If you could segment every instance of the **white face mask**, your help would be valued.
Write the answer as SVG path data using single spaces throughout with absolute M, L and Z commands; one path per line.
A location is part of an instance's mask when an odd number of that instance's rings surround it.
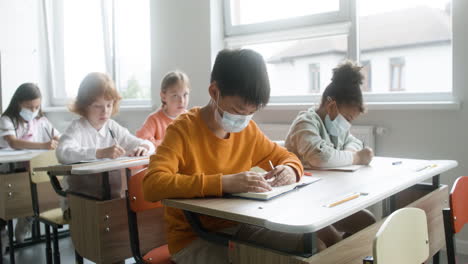
M 325 126 L 330 135 L 338 137 L 347 133 L 351 127 L 351 124 L 340 114 L 338 114 L 336 118 L 332 121 L 329 116 L 328 113 L 325 118 Z
M 217 108 L 219 108 L 222 112 L 223 110 L 223 117 L 217 110 L 213 111 L 215 112 L 215 119 L 216 121 L 226 132 L 233 133 L 242 131 L 249 123 L 253 116 L 253 114 L 251 115 L 237 115 L 229 113 L 220 108 L 217 102 L 215 101 Z M 218 95 L 218 99 L 219 101 L 219 97 Z
M 33 112 L 31 110 L 24 108 L 22 108 L 19 114 L 25 121 L 29 122 L 35 118 L 36 118 L 39 112 L 39 110 L 37 110 Z

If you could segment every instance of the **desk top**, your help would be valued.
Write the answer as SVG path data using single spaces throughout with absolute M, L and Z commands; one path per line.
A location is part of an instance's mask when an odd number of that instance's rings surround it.
M 68 174 L 77 175 L 83 175 L 99 173 L 133 167 L 137 166 L 146 165 L 149 163 L 149 156 L 145 156 L 143 157 L 127 157 L 121 158 L 114 160 L 105 160 L 93 162 L 82 163 L 72 164 L 58 165 L 45 167 L 35 168 L 34 171 L 44 171 L 53 172 L 59 175 L 70 175 Z
M 18 162 L 29 161 L 35 157 L 43 153 L 49 151 L 47 150 L 0 150 L 0 163 L 9 163 Z
M 164 205 L 198 213 L 264 227 L 272 230 L 293 233 L 303 233 L 314 232 L 320 229 L 368 207 L 405 189 L 425 180 L 454 168 L 458 165 L 456 161 L 446 160 L 431 161 L 393 158 L 375 157 L 370 166 L 366 166 L 355 172 L 321 171 L 311 171 L 314 176 L 321 177 L 322 180 L 269 201 L 259 201 L 236 198 L 171 199 L 162 200 Z M 357 192 L 369 193 L 333 207 L 324 206 Z M 392 165 L 392 162 L 402 161 L 400 165 Z

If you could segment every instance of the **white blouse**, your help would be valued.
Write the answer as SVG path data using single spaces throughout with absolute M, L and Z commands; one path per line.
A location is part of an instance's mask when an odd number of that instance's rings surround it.
M 8 143 L 4 138 L 5 136 L 10 135 L 14 135 L 18 139 L 22 139 L 33 142 L 37 142 L 41 143 L 50 141 L 52 136 L 60 136 L 59 131 L 55 129 L 48 119 L 44 116 L 33 120 L 29 122 L 18 122 L 16 129 L 12 119 L 6 116 L 2 116 L 0 119 L 0 148 L 8 148 L 10 147 Z M 30 135 L 26 134 L 30 133 Z
M 111 119 L 107 121 L 101 129 L 97 130 L 91 125 L 87 119 L 83 118 L 78 118 L 80 119 L 73 120 L 61 137 L 59 143 L 56 153 L 58 161 L 63 164 L 74 163 L 86 160 L 91 160 L 96 159 L 96 150 L 102 148 L 106 148 L 115 144 L 114 138 L 112 136 L 110 131 L 112 131 L 118 144 L 126 151 L 126 155 L 132 154 L 134 149 L 142 145 L 147 145 L 149 148 L 148 154 L 153 154 L 155 150 L 154 146 L 150 141 L 146 140 L 140 139 L 133 135 L 125 128 L 121 126 L 115 121 Z

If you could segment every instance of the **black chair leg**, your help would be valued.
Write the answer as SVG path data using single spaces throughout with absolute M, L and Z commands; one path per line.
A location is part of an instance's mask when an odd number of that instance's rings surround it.
M 0 251 L 1 249 L 0 256 L 0 264 L 3 264 L 3 254 L 6 252 L 3 252 L 2 238 L 0 236 Z M 1 235 L 1 231 L 3 231 L 3 225 L 2 227 L 0 223 L 0 235 Z M 4 221 L 1 219 L 0 219 L 0 222 Z
M 53 242 L 54 260 L 54 264 L 60 264 L 60 257 L 59 244 L 58 233 L 58 229 L 57 227 L 53 227 Z
M 451 209 L 445 208 L 447 209 L 443 209 L 444 228 L 445 234 L 447 258 L 448 263 L 451 264 L 455 264 L 456 262 L 455 258 L 456 250 L 454 240 L 454 230 L 453 226 Z
M 9 244 L 9 248 L 10 262 L 11 264 L 15 264 L 14 246 L 13 237 L 13 220 L 8 220 L 7 225 L 8 223 L 8 232 Z
M 46 235 L 45 233 L 46 239 L 46 263 L 48 264 L 52 264 L 52 256 L 51 241 L 50 226 L 44 223 L 45 229 Z
M 78 264 L 83 264 L 83 258 L 75 249 L 75 263 Z

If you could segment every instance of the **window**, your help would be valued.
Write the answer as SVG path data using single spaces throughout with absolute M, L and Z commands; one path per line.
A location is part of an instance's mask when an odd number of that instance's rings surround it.
M 309 64 L 309 81 L 310 93 L 319 93 L 320 91 L 320 65 L 318 64 Z
M 272 42 L 264 44 L 247 45 L 240 47 L 252 49 L 262 54 L 265 60 L 270 80 L 271 94 L 274 103 L 279 97 L 290 96 L 291 94 L 305 96 L 317 96 L 320 92 L 320 87 L 326 87 L 327 81 L 331 79 L 332 75 L 332 68 L 345 59 L 347 51 L 347 42 L 345 36 L 336 36 L 332 37 L 315 38 L 287 41 Z M 324 67 L 328 71 L 323 71 Z
M 370 61 L 373 65 L 372 79 L 373 83 L 372 91 L 381 93 L 396 92 L 429 94 L 439 92 L 452 92 L 452 58 L 451 1 L 445 0 L 437 0 L 425 1 L 421 0 L 401 1 L 388 1 L 360 0 L 359 11 L 361 60 Z M 431 78 L 424 78 L 424 76 L 431 76 Z
M 372 79 L 372 70 L 370 61 L 362 61 L 361 64 L 362 68 L 361 73 L 363 74 L 364 80 L 363 78 L 363 83 L 361 87 L 361 90 L 364 92 L 370 92 L 372 91 L 372 87 L 371 83 Z
M 64 105 L 75 97 L 81 81 L 88 73 L 95 71 L 108 73 L 114 80 L 119 91 L 123 98 L 123 104 L 150 104 L 150 67 L 151 63 L 150 46 L 149 1 L 113 0 L 96 1 L 92 0 L 69 0 L 65 1 L 45 1 L 45 25 L 48 35 L 48 44 L 47 51 L 52 82 L 51 105 Z
M 271 83 L 271 103 L 304 103 L 318 101 L 320 94 L 330 81 L 333 68 L 346 59 L 360 61 L 363 68 L 364 81 L 362 88 L 366 101 L 382 102 L 395 101 L 403 102 L 445 100 L 452 100 L 451 0 L 418 0 L 378 1 L 372 0 L 322 1 L 299 0 L 281 1 L 243 0 L 225 0 L 225 41 L 230 48 L 251 48 L 262 54 L 267 64 Z M 421 72 L 428 74 L 432 78 L 422 78 Z M 320 65 L 319 72 L 315 70 L 314 64 Z M 359 1 L 359 9 L 355 3 Z M 396 90 L 400 93 L 392 95 Z
M 396 58 L 391 58 L 390 61 L 390 91 L 403 91 L 406 89 L 404 88 L 405 82 L 404 78 L 405 66 L 405 62 L 404 58 L 400 57 Z

